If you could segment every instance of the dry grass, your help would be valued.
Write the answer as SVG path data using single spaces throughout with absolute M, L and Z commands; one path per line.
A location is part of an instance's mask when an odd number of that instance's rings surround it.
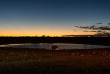
M 45 74 L 61 74 L 61 73 L 65 74 L 82 73 L 86 74 L 90 73 L 99 74 L 109 72 L 110 74 L 110 50 L 108 49 L 104 49 L 84 50 L 85 49 L 81 50 L 64 50 L 54 51 L 54 52 L 50 50 L 36 49 L 28 49 L 10 48 L 0 48 L 0 73 L 5 73 L 5 74 L 9 73 L 14 74 L 28 74 L 32 73 Z

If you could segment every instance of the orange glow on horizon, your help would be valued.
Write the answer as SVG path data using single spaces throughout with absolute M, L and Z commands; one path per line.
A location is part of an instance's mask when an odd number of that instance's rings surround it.
M 49 36 L 53 36 L 51 37 L 56 36 L 70 35 L 93 35 L 95 33 L 91 33 L 81 32 L 76 32 L 70 33 L 72 32 L 3 32 L 1 33 L 0 31 L 0 36 L 44 36 L 42 35 Z
M 47 25 L 46 27 L 42 25 L 40 26 L 23 26 L 23 24 L 18 25 L 20 24 L 18 24 L 14 27 L 10 27 L 13 25 L 11 25 L 8 27 L 4 27 L 0 29 L 0 36 L 44 36 L 42 35 L 49 36 L 56 36 L 71 35 L 92 35 L 96 33 L 90 32 L 82 32 L 84 31 L 78 28 L 76 28 L 69 26 L 59 26 L 53 25 L 55 26 L 51 25 Z

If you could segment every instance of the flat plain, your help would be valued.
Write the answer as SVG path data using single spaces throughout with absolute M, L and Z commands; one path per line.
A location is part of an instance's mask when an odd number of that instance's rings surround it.
M 0 73 L 3 74 L 36 74 L 75 74 L 73 73 L 78 74 L 82 73 L 85 74 L 97 74 L 110 73 L 110 50 L 109 48 L 103 49 L 84 49 L 62 50 L 56 50 L 54 51 L 45 49 L 41 49 L 23 48 L 0 48 Z

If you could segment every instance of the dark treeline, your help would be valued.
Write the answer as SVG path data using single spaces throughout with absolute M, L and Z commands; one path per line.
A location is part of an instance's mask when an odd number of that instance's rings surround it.
M 0 37 L 0 44 L 7 44 L 22 43 L 72 43 L 87 44 L 95 44 L 106 45 L 110 45 L 110 37 Z

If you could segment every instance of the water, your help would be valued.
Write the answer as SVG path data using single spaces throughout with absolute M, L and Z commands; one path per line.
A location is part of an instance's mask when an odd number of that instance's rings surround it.
M 82 44 L 77 44 L 63 43 L 42 43 L 36 44 L 27 43 L 23 44 L 10 44 L 4 45 L 0 45 L 0 47 L 7 47 L 20 48 L 38 48 L 51 49 L 51 46 L 55 46 L 54 45 L 58 46 L 58 49 L 56 50 L 67 49 L 88 49 L 101 48 L 110 48 L 110 46 L 94 45 Z

